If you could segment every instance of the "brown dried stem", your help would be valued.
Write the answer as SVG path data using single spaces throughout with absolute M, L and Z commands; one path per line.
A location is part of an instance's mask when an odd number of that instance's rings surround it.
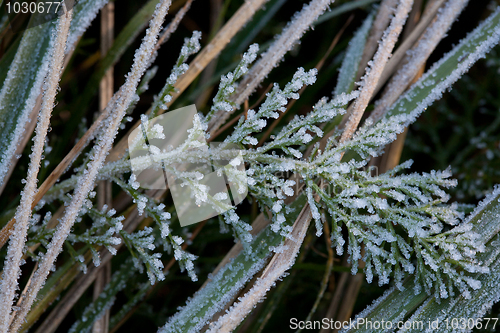
M 345 114 L 348 118 L 344 130 L 340 139 L 341 143 L 351 138 L 355 131 L 371 98 L 386 64 L 389 58 L 402 29 L 414 0 L 401 0 L 399 5 L 388 29 L 384 32 L 384 36 L 373 59 L 373 63 L 363 81 L 359 97 L 355 101 L 350 115 Z
M 412 81 L 437 45 L 441 40 L 464 7 L 468 0 L 449 0 L 442 11 L 431 25 L 429 25 L 406 59 L 406 64 L 394 75 L 377 104 L 369 119 L 374 122 L 381 118 L 389 106 L 393 104 L 406 89 Z
M 101 29 L 100 33 L 101 37 L 101 55 L 107 54 L 113 43 L 114 37 L 114 23 L 115 19 L 114 10 L 114 2 L 110 2 L 101 9 Z M 99 92 L 99 109 L 103 111 L 112 98 L 114 90 L 114 80 L 113 76 L 114 72 L 113 65 L 107 71 L 100 83 Z M 111 279 L 111 265 L 109 261 L 102 267 L 96 275 L 93 292 L 93 297 L 94 301 L 98 298 L 100 294 Z M 97 191 L 97 203 L 98 209 L 102 209 L 106 205 L 112 205 L 112 185 L 110 181 L 102 181 L 98 184 Z M 108 308 L 99 320 L 95 322 L 92 329 L 92 333 L 108 333 L 109 327 L 110 310 Z M 82 279 L 89 278 L 87 275 Z

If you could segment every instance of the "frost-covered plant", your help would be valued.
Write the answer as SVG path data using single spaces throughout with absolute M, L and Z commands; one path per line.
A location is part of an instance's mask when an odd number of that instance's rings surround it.
M 6 223 L 0 233 L 5 258 L 0 285 L 0 333 L 29 330 L 65 288 L 70 288 L 37 328 L 40 332 L 53 332 L 77 301 L 85 308 L 69 331 L 74 332 L 118 328 L 159 283 L 169 283 L 178 276 L 174 270 L 186 271 L 191 283 L 205 278 L 206 246 L 212 236 L 204 238 L 202 227 L 212 230 L 216 218 L 189 228 L 179 228 L 176 210 L 165 189 L 156 191 L 143 188 L 134 173 L 151 168 L 175 177 L 180 186 L 189 189 L 194 203 L 210 205 L 219 215 L 220 234 L 230 230 L 236 244 L 197 293 L 174 314 L 167 303 L 169 317 L 155 323 L 164 332 L 210 331 L 225 332 L 236 330 L 247 315 L 294 266 L 297 255 L 299 264 L 324 235 L 328 260 L 320 292 L 311 311 L 310 318 L 323 297 L 331 272 L 335 267 L 365 276 L 366 283 L 393 284 L 393 288 L 358 317 L 375 316 L 386 311 L 398 319 L 438 316 L 426 310 L 425 304 L 442 304 L 446 316 L 453 302 L 482 299 L 481 312 L 471 305 L 470 316 L 481 316 L 499 297 L 484 297 L 484 292 L 492 293 L 492 282 L 498 274 L 492 242 L 499 230 L 493 220 L 498 208 L 498 188 L 468 217 L 460 204 L 450 201 L 449 190 L 457 185 L 450 168 L 439 171 L 411 172 L 412 159 L 399 163 L 400 154 L 389 149 L 409 125 L 500 40 L 500 9 L 490 9 L 486 20 L 423 73 L 419 73 L 468 1 L 429 1 L 418 24 L 406 19 L 418 17 L 421 10 L 412 0 L 383 0 L 363 21 L 345 49 L 333 95 L 317 98 L 324 62 L 335 44 L 313 69 L 311 65 L 294 66 L 287 83 L 272 82 L 253 107 L 248 107 L 250 96 L 333 1 L 312 0 L 297 13 L 270 46 L 258 57 L 259 45 L 241 42 L 247 49 L 222 75 L 209 68 L 220 51 L 232 53 L 228 43 L 266 1 L 248 0 L 201 50 L 202 33 L 196 30 L 184 42 L 165 83 L 152 93 L 149 111 L 139 111 L 138 101 L 147 93 L 158 66 L 164 66 L 160 46 L 186 13 L 192 1 L 187 1 L 168 27 L 161 32 L 171 1 L 149 1 L 119 35 L 98 69 L 102 74 L 114 64 L 150 16 L 149 25 L 124 82 L 95 121 L 49 176 L 40 172 L 44 150 L 46 155 L 50 119 L 60 78 L 78 38 L 106 1 L 82 0 L 55 21 L 29 28 L 0 60 L 0 77 L 4 80 L 0 92 L 2 147 L 6 147 L 0 158 L 0 183 L 4 192 L 15 164 L 15 148 L 29 126 L 29 116 L 37 123 L 27 176 L 16 210 L 1 212 Z M 212 98 L 193 118 L 183 142 L 164 150 L 147 142 L 151 139 L 166 139 L 162 128 L 152 118 L 189 102 L 179 97 L 205 67 L 206 75 L 218 78 Z M 239 186 L 232 195 L 248 192 L 248 200 L 240 208 L 227 205 L 227 193 L 210 194 L 202 172 L 184 169 L 183 164 L 212 165 L 213 171 Z M 128 145 L 129 151 L 146 148 L 150 155 L 136 157 L 125 149 L 127 136 L 117 141 L 117 134 L 133 119 L 139 119 L 142 137 Z M 414 301 L 424 307 L 400 310 L 384 304 L 387 299 L 404 297 L 404 307 Z M 323 14 L 325 18 L 374 1 L 356 1 Z M 81 297 L 95 279 L 94 302 Z M 34 269 L 29 279 L 24 279 L 21 264 Z M 107 270 L 109 276 L 103 286 L 97 276 Z M 270 0 L 271 11 L 280 7 L 284 1 Z M 6 105 L 13 106 L 13 119 L 6 119 Z M 295 108 L 297 100 L 309 102 L 310 107 Z M 334 255 L 345 258 L 343 265 L 334 264 Z M 261 15 L 257 28 L 273 15 Z M 190 250 L 198 241 L 204 251 Z M 42 102 L 39 114 L 35 101 L 39 95 Z M 205 89 L 206 78 L 202 78 L 198 88 Z M 397 162 L 382 163 L 384 156 Z M 110 320 L 111 306 L 118 309 Z M 36 47 L 36 38 L 47 41 Z M 312 221 L 313 235 L 307 236 Z M 13 89 L 24 90 L 18 97 Z M 124 303 L 118 295 L 128 295 Z M 27 56 L 36 50 L 38 57 Z M 209 146 L 206 141 L 221 141 Z M 38 176 L 45 181 L 37 186 Z

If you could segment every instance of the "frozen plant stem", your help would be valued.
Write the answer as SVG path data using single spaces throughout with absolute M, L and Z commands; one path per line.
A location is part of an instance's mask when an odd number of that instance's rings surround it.
M 115 13 L 114 2 L 110 2 L 101 9 L 101 29 L 100 33 L 101 43 L 101 56 L 107 53 L 113 45 Z M 113 96 L 113 91 L 114 81 L 113 79 L 114 69 L 112 65 L 101 80 L 99 90 L 99 109 L 104 110 L 109 103 Z M 111 263 L 105 263 L 98 273 L 95 279 L 93 294 L 94 301 L 98 298 L 100 294 L 104 289 L 105 285 L 109 283 L 111 279 Z M 98 185 L 97 193 L 98 209 L 103 209 L 104 205 L 112 206 L 112 184 L 108 181 L 101 181 Z M 92 329 L 92 333 L 107 333 L 109 324 L 110 312 L 108 308 L 100 319 L 95 322 Z
M 394 16 L 389 27 L 385 31 L 378 49 L 373 59 L 372 63 L 368 68 L 362 83 L 360 94 L 354 103 L 354 106 L 350 114 L 344 130 L 340 139 L 340 144 L 351 138 L 355 131 L 371 98 L 389 58 L 401 32 L 409 12 L 412 8 L 413 0 L 401 0 L 397 8 Z
M 189 9 L 190 9 L 191 5 L 194 0 L 188 0 L 185 4 L 177 13 L 172 21 L 165 29 L 161 34 L 155 47 L 154 49 L 155 53 L 160 47 L 162 45 L 168 41 L 172 33 L 177 30 L 178 27 L 180 23 Z
M 374 92 L 375 96 L 381 88 L 400 66 L 401 62 L 406 56 L 408 50 L 414 46 L 419 39 L 421 39 L 424 32 L 427 28 L 435 19 L 441 7 L 446 1 L 444 0 L 432 0 L 434 1 L 429 1 L 419 20 L 419 22 L 412 29 L 408 23 L 404 28 L 408 30 L 408 34 L 404 36 L 402 42 L 389 60 L 382 74 L 377 87 Z M 415 6 L 414 2 L 412 12 L 414 12 Z M 411 12 L 408 19 L 411 20 Z M 420 13 L 421 9 L 417 11 Z
M 0 287 L 1 292 L 0 301 L 0 332 L 7 332 L 10 321 L 11 308 L 16 290 L 18 286 L 18 279 L 20 272 L 21 259 L 23 254 L 23 249 L 25 245 L 28 227 L 32 212 L 31 208 L 37 189 L 37 178 L 41 163 L 45 140 L 50 122 L 51 113 L 54 106 L 54 102 L 57 91 L 62 70 L 67 39 L 72 17 L 72 9 L 66 12 L 60 18 L 57 26 L 52 60 L 49 66 L 48 76 L 43 87 L 44 91 L 42 104 L 38 119 L 32 152 L 30 156 L 30 163 L 27 175 L 26 184 L 22 194 L 20 203 L 17 209 L 15 217 L 17 222 L 11 235 L 9 244 Z
M 11 331 L 17 332 L 47 277 L 51 268 L 59 254 L 73 224 L 89 192 L 94 186 L 95 178 L 105 159 L 111 147 L 119 126 L 127 108 L 135 97 L 135 93 L 140 79 L 146 70 L 164 19 L 172 0 L 163 0 L 157 6 L 140 48 L 136 51 L 132 68 L 119 92 L 121 98 L 116 101 L 114 111 L 107 120 L 107 126 L 99 138 L 92 153 L 91 162 L 79 180 L 71 201 L 56 231 L 44 257 L 35 273 L 26 297 L 23 301 L 11 327 Z
M 373 122 L 380 120 L 387 108 L 394 103 L 416 76 L 420 69 L 424 64 L 437 45 L 443 38 L 451 26 L 468 2 L 468 0 L 449 0 L 443 9 L 438 15 L 437 19 L 427 28 L 422 37 L 411 50 L 407 58 L 407 62 L 394 76 L 389 83 L 383 94 L 382 98 L 378 101 L 374 110 L 370 115 L 369 119 Z
M 377 15 L 375 19 L 369 36 L 364 48 L 362 57 L 359 65 L 358 70 L 356 77 L 358 79 L 363 75 L 366 65 L 372 57 L 377 49 L 378 44 L 379 46 L 379 41 L 388 25 L 396 7 L 398 0 L 383 0 L 380 5 Z

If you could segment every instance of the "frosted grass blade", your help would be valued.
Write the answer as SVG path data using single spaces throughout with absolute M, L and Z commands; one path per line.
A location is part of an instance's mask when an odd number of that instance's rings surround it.
M 35 105 L 35 102 L 41 91 L 41 88 L 48 69 L 48 62 L 52 47 L 50 41 L 54 24 L 53 22 L 49 22 L 26 30 L 21 41 L 18 49 L 13 59 L 0 92 L 0 138 L 0 148 L 1 152 L 0 159 L 0 186 L 5 180 L 5 176 L 8 172 L 10 163 L 17 146 L 24 132 L 25 125 Z
M 25 31 L 19 46 L 4 80 L 0 95 L 0 152 L 0 186 L 6 181 L 5 177 L 8 173 L 9 167 L 17 146 L 24 134 L 24 129 L 38 97 L 48 69 L 49 56 L 53 46 L 50 39 L 55 28 L 55 21 L 50 21 L 43 24 L 30 28 Z M 74 8 L 74 19 L 71 25 L 70 34 L 68 38 L 68 45 L 74 45 L 77 40 L 86 29 L 99 10 L 107 1 L 103 0 L 86 0 L 78 3 Z M 38 16 L 34 15 L 32 19 L 36 20 Z
M 349 94 L 353 90 L 359 65 L 363 52 L 365 44 L 373 22 L 373 12 L 365 20 L 362 25 L 355 34 L 351 40 L 347 49 L 339 73 L 338 82 L 332 95 L 337 96 L 343 93 Z
M 159 0 L 150 0 L 134 16 L 121 31 L 116 38 L 108 52 L 99 63 L 96 70 L 92 74 L 78 102 L 74 103 L 76 108 L 73 112 L 79 115 L 86 110 L 96 95 L 100 82 L 106 71 L 118 61 L 126 50 L 145 28 L 150 19 Z M 70 129 L 68 132 L 73 133 L 74 129 Z
M 491 48 L 498 44 L 500 37 L 500 7 L 492 14 L 440 60 L 433 65 L 414 85 L 391 106 L 386 114 L 386 118 L 395 115 L 409 115 L 405 122 L 406 125 L 414 121 L 419 114 L 425 110 L 428 106 L 441 97 L 443 93 L 465 73 L 466 73 L 475 62 L 484 57 Z
M 81 318 L 76 321 L 70 328 L 69 332 L 90 332 L 93 326 L 93 323 L 99 319 L 110 306 L 114 303 L 117 293 L 124 289 L 127 285 L 127 281 L 133 276 L 136 271 L 130 256 L 113 275 L 112 279 L 106 286 L 103 291 L 95 301 L 85 308 Z

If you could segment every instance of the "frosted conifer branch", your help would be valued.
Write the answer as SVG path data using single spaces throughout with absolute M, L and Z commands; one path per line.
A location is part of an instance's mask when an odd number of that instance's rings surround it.
M 298 91 L 305 85 L 312 85 L 316 80 L 317 69 L 312 69 L 305 73 L 304 68 L 299 68 L 294 75 L 291 81 L 287 84 L 283 90 L 280 89 L 278 84 L 275 84 L 271 92 L 268 93 L 266 99 L 257 112 L 253 110 L 248 110 L 246 119 L 241 117 L 233 132 L 224 142 L 257 145 L 258 142 L 256 138 L 250 136 L 251 133 L 259 132 L 265 127 L 267 123 L 266 119 L 273 118 L 277 119 L 279 115 L 278 111 L 284 112 L 289 99 L 299 99 Z M 303 132 L 305 138 L 305 128 Z
M 97 267 L 100 263 L 98 252 L 94 249 L 94 245 L 105 246 L 112 255 L 116 254 L 115 246 L 120 245 L 121 243 L 121 239 L 115 236 L 121 231 L 123 227 L 122 222 L 125 218 L 122 216 L 112 217 L 115 213 L 114 209 L 107 211 L 107 205 L 104 205 L 101 211 L 94 208 L 88 209 L 86 213 L 91 217 L 94 222 L 91 227 L 81 234 L 76 234 L 70 233 L 68 236 L 67 241 L 73 244 L 79 242 L 87 244 L 91 249 L 94 256 L 94 265 Z
M 234 104 L 237 108 L 252 94 L 257 87 L 278 64 L 284 56 L 300 39 L 306 31 L 310 28 L 312 24 L 329 6 L 335 0 L 311 0 L 311 2 L 303 7 L 301 11 L 295 14 L 282 33 L 275 41 L 258 62 L 252 68 L 239 86 L 240 87 L 235 94 Z M 209 125 L 209 132 L 213 133 L 227 118 L 232 112 L 219 112 L 212 122 Z
M 174 258 L 177 260 L 182 271 L 186 270 L 188 274 L 193 281 L 197 281 L 197 277 L 195 273 L 193 261 L 198 257 L 183 250 L 181 244 L 185 241 L 180 237 L 172 234 L 170 226 L 170 213 L 163 211 L 165 204 L 156 204 L 153 200 L 142 194 L 130 185 L 117 178 L 111 179 L 131 196 L 141 212 L 152 218 L 158 226 L 160 238 L 165 240 L 164 245 L 173 250 Z M 152 229 L 147 233 L 140 231 L 130 235 L 125 231 L 119 231 L 131 251 L 134 254 L 132 247 L 137 250 L 136 263 L 137 268 L 141 269 L 140 264 L 137 260 L 139 260 L 146 264 L 151 284 L 157 280 L 163 280 L 164 276 L 162 270 L 163 264 L 159 259 L 161 255 L 158 253 L 150 254 L 148 250 L 152 250 L 156 247 L 153 243 L 154 237 L 150 236 Z M 233 211 L 233 215 L 237 217 Z
M 235 91 L 239 85 L 235 82 L 248 72 L 250 66 L 255 60 L 259 49 L 258 44 L 252 44 L 244 55 L 234 71 L 222 76 L 220 82 L 218 91 L 216 95 L 213 99 L 213 104 L 209 112 L 206 116 L 204 120 L 208 125 L 211 122 L 214 116 L 220 112 L 224 111 L 231 113 L 237 105 L 233 100 L 235 97 Z
M 444 190 L 455 185 L 455 181 L 450 179 L 450 170 L 420 175 L 412 174 L 404 176 L 396 174 L 411 165 L 406 163 L 383 175 L 373 177 L 370 171 L 363 170 L 369 157 L 379 155 L 381 147 L 388 143 L 430 103 L 493 45 L 498 41 L 498 23 L 489 19 L 456 49 L 468 44 L 467 52 L 448 55 L 433 68 L 415 88 L 421 91 L 416 103 L 408 104 L 412 96 L 404 96 L 391 114 L 378 123 L 365 125 L 350 139 L 338 144 L 332 138 L 324 150 L 315 149 L 308 159 L 303 159 L 299 151 L 289 146 L 296 145 L 303 147 L 304 142 L 294 141 L 293 132 L 314 124 L 294 120 L 268 142 L 269 154 L 265 146 L 244 151 L 243 156 L 250 166 L 247 171 L 251 193 L 274 215 L 270 230 L 280 235 L 291 227 L 285 217 L 287 208 L 283 203 L 284 199 L 295 194 L 287 180 L 275 176 L 275 172 L 293 172 L 308 180 L 306 190 L 310 198 L 315 194 L 321 198 L 320 204 L 328 210 L 332 218 L 332 240 L 339 254 L 348 251 L 353 271 L 357 272 L 356 262 L 361 258 L 367 262 L 365 273 L 370 283 L 377 274 L 380 284 L 386 284 L 392 276 L 398 289 L 404 288 L 401 282 L 407 274 L 415 274 L 417 284 L 428 293 L 434 292 L 437 297 L 446 298 L 458 290 L 466 296 L 479 287 L 481 282 L 470 275 L 480 272 L 486 273 L 489 269 L 476 260 L 476 254 L 484 251 L 484 244 L 467 221 L 461 222 L 462 216 L 456 209 L 455 205 L 444 206 L 448 198 Z M 215 312 L 219 311 L 225 302 L 233 301 L 229 297 L 207 296 L 213 289 L 225 284 L 219 281 L 202 290 L 162 329 L 182 332 L 185 327 L 203 327 Z M 280 275 L 276 274 L 264 282 L 260 281 L 211 329 L 231 330 Z M 261 129 L 263 118 L 256 117 L 254 123 L 244 127 L 245 120 L 241 120 L 230 138 L 237 142 L 251 142 L 253 133 Z M 329 112 L 335 113 L 334 106 L 322 99 L 313 112 L 327 120 Z M 432 78 L 433 74 L 447 68 L 454 67 L 437 85 Z M 340 160 L 346 150 L 356 151 L 363 159 Z M 279 110 L 279 94 L 275 94 L 275 107 L 265 111 L 268 116 Z M 317 179 L 326 180 L 329 190 L 320 188 L 315 184 Z M 227 269 L 232 271 L 240 268 L 228 263 Z M 366 256 L 361 253 L 361 244 L 365 244 Z M 346 229 L 349 235 L 347 239 L 342 238 Z M 466 61 L 456 62 L 459 55 Z M 204 309 L 198 312 L 196 307 L 201 305 Z M 242 273 L 247 277 L 251 270 Z M 268 106 L 274 100 L 271 96 Z M 453 229 L 444 232 L 449 226 Z
M 31 217 L 31 209 L 34 197 L 37 190 L 37 179 L 43 153 L 45 141 L 56 96 L 63 67 L 64 56 L 73 12 L 70 10 L 61 16 L 54 34 L 55 36 L 54 47 L 52 57 L 53 59 L 49 66 L 49 74 L 43 87 L 44 91 L 42 106 L 39 114 L 29 168 L 25 187 L 22 194 L 20 203 L 16 212 L 16 223 L 10 239 L 6 261 L 3 272 L 4 272 L 0 285 L 1 294 L 0 303 L 0 332 L 6 332 L 10 322 L 9 317 L 11 313 L 11 307 L 14 297 L 15 291 L 18 285 L 18 279 L 20 271 L 20 264 L 26 239 L 29 221 Z M 13 331 L 17 331 L 16 324 Z
M 340 139 L 340 143 L 348 140 L 354 133 L 359 123 L 377 85 L 380 77 L 401 32 L 409 12 L 413 4 L 413 0 L 401 0 L 399 5 L 389 27 L 385 31 L 378 49 L 363 79 L 361 87 L 360 95 L 354 103 L 354 106 L 345 126 L 345 128 Z
M 121 94 L 116 104 L 114 112 L 108 120 L 108 126 L 100 136 L 92 154 L 91 162 L 79 181 L 74 194 L 64 216 L 59 224 L 45 256 L 34 275 L 26 296 L 21 303 L 21 309 L 17 314 L 13 326 L 17 331 L 34 301 L 37 294 L 48 276 L 50 269 L 61 250 L 64 242 L 89 192 L 94 186 L 95 178 L 105 159 L 115 137 L 119 126 L 127 108 L 135 97 L 135 93 L 140 79 L 146 70 L 164 19 L 172 0 L 163 0 L 157 6 L 140 48 L 136 52 L 132 68 L 124 84 L 120 90 Z
M 177 79 L 187 71 L 189 67 L 186 63 L 187 59 L 193 54 L 197 53 L 200 49 L 200 45 L 199 42 L 201 38 L 201 32 L 195 30 L 191 38 L 185 38 L 182 48 L 176 63 L 172 70 L 170 75 L 165 85 L 162 89 L 158 96 L 155 97 L 155 102 L 153 103 L 152 110 L 149 117 L 152 118 L 168 109 L 168 103 L 170 103 L 172 99 L 172 95 L 175 91 L 175 85 Z

